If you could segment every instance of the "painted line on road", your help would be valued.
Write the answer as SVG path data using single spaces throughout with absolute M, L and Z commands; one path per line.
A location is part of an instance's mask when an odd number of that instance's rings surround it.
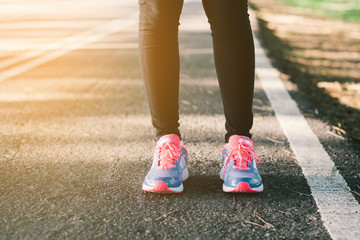
M 108 43 L 96 42 L 98 43 L 93 43 L 86 46 L 81 47 L 80 49 L 89 50 L 106 50 L 111 49 L 109 50 L 116 49 L 138 49 L 138 44 L 137 42 L 129 43 Z M 8 46 L 4 45 L 0 47 L 0 51 L 3 52 L 26 51 L 34 51 L 38 49 L 36 45 L 32 46 L 17 46 L 11 45 L 9 44 Z M 73 47 L 69 46 L 65 46 L 62 48 L 67 48 L 71 49 Z M 59 49 L 58 47 L 55 49 Z M 1 67 L 2 63 L 0 63 Z
M 4 61 L 0 64 L 0 68 L 2 68 L 10 66 L 32 58 L 36 58 L 20 65 L 4 71 L 0 75 L 0 82 L 4 81 L 10 78 L 20 74 L 31 69 L 54 59 L 66 54 L 74 50 L 79 49 L 85 45 L 96 41 L 112 33 L 120 31 L 137 23 L 137 19 L 138 13 L 137 13 L 127 17 L 127 20 L 120 19 L 112 20 L 95 28 L 67 38 L 63 39 L 59 42 L 53 43 L 47 45 L 42 49 L 34 51 L 27 52 L 23 54 L 18 57 Z
M 254 36 L 256 52 L 256 73 L 269 100 L 279 122 L 302 169 L 304 175 L 311 190 L 312 195 L 316 203 L 324 225 L 333 239 L 358 239 L 360 235 L 360 206 L 354 196 L 349 191 L 349 187 L 344 179 L 336 169 L 334 170 L 335 165 L 315 134 L 308 124 L 305 118 L 301 113 L 296 103 L 291 97 L 279 76 L 279 72 L 273 68 L 264 50 L 261 46 L 259 40 Z M 251 20 L 254 24 L 253 29 L 258 32 L 258 26 L 255 18 Z M 332 173 L 331 180 L 329 178 L 329 173 Z
M 52 50 L 58 50 L 64 48 L 66 45 L 79 41 L 84 38 L 88 36 L 96 34 L 99 30 L 108 25 L 114 20 L 101 24 L 94 28 L 89 30 L 84 31 L 78 34 L 74 35 L 64 38 L 57 42 L 46 44 L 42 47 L 41 48 L 26 52 L 14 58 L 2 61 L 0 64 L 0 68 L 4 68 L 8 67 L 29 59 L 37 57 L 43 54 Z M 19 49 L 22 50 L 27 50 L 25 49 Z

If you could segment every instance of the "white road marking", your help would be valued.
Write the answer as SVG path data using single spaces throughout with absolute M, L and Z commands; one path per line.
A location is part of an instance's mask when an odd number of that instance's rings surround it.
M 69 47 L 71 43 L 77 42 L 87 37 L 95 34 L 102 31 L 102 29 L 114 23 L 114 21 L 119 21 L 117 20 L 112 20 L 112 21 L 102 24 L 90 30 L 88 30 L 72 36 L 64 38 L 57 42 L 44 45 L 41 49 L 37 49 L 29 52 L 26 52 L 20 56 L 3 61 L 0 64 L 0 68 L 5 68 L 31 58 L 37 57 L 41 55 L 50 50 L 56 50 L 63 49 L 67 46 Z
M 106 42 L 106 43 L 97 42 L 95 43 L 89 44 L 78 49 L 95 50 L 100 50 L 105 49 L 103 50 L 110 49 L 138 49 L 138 44 L 137 42 L 131 43 L 110 43 Z M 34 43 L 34 46 L 21 46 L 8 44 L 8 46 L 4 45 L 0 45 L 0 51 L 4 52 L 25 51 L 34 51 L 38 49 Z M 65 46 L 61 48 L 73 49 L 72 48 L 74 47 L 70 46 Z M 59 49 L 58 47 L 52 49 L 55 49 L 53 50 Z M 0 63 L 1 67 L 2 63 Z
M 98 25 L 104 22 L 104 20 L 90 19 L 81 19 L 69 20 L 65 19 L 60 21 L 51 20 L 33 21 L 29 21 L 23 22 L 25 21 L 6 22 L 0 23 L 0 30 L 5 30 L 13 32 L 16 31 L 29 32 L 33 32 L 34 29 L 42 31 L 47 31 L 52 30 L 56 31 L 61 30 L 71 30 L 84 29 L 90 26 Z
M 73 50 L 80 48 L 85 45 L 92 42 L 96 41 L 112 33 L 120 31 L 137 23 L 137 18 L 138 13 L 130 15 L 126 20 L 118 19 L 109 21 L 94 28 L 90 30 L 85 31 L 79 34 L 65 38 L 55 43 L 47 44 L 41 49 L 36 50 L 25 53 L 17 57 L 2 61 L 0 64 L 0 68 L 5 68 L 10 66 L 32 58 L 39 57 L 31 61 L 16 67 L 10 69 L 5 71 L 0 74 L 0 82 L 24 72 L 39 65 L 61 56 Z
M 263 88 L 275 112 L 277 118 L 301 167 L 316 203 L 324 225 L 333 239 L 359 239 L 360 233 L 360 205 L 349 191 L 349 187 L 344 179 L 338 171 L 334 170 L 330 181 L 329 176 L 335 165 L 329 156 L 301 113 L 296 103 L 291 97 L 279 77 L 279 73 L 274 69 L 259 42 L 255 36 L 256 58 L 256 70 L 257 76 L 260 80 Z M 257 29 L 256 20 L 253 18 L 254 29 Z
M 137 23 L 137 19 L 134 17 L 138 14 L 134 14 L 126 20 L 120 20 L 122 19 L 113 20 L 93 29 L 71 37 L 63 39 L 60 42 L 47 45 L 44 49 L 28 52 L 17 57 L 7 61 L 3 61 L 0 65 L 3 68 L 34 57 L 39 57 L 32 60 L 21 65 L 17 66 L 5 71 L 0 74 L 0 82 L 20 74 L 31 69 L 54 59 L 66 54 L 71 51 L 80 48 L 89 43 L 94 42 L 112 33 L 120 31 Z M 48 49 L 56 49 L 58 50 L 48 52 L 50 51 Z

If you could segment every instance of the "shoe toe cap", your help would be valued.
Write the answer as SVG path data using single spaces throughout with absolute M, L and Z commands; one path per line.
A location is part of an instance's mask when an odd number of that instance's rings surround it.
M 261 177 L 254 174 L 251 174 L 251 176 L 244 176 L 228 175 L 225 179 L 224 183 L 228 186 L 235 187 L 241 182 L 245 182 L 248 183 L 251 188 L 258 187 L 262 185 L 262 182 Z

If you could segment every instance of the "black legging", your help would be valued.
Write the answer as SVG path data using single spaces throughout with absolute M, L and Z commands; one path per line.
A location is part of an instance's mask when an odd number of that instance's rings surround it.
M 221 93 L 226 121 L 225 127 L 227 131 L 225 141 L 226 143 L 231 135 L 243 135 L 251 137 L 250 130 L 253 124 L 252 103 L 254 87 L 254 46 L 247 8 L 247 0 L 203 0 L 203 5 L 211 27 L 214 51 L 215 63 Z M 179 20 L 184 0 L 139 0 L 140 8 L 139 37 L 140 61 L 152 119 L 152 123 L 156 130 L 157 137 L 169 134 L 176 134 L 181 137 L 179 130 L 179 63 L 178 32 Z

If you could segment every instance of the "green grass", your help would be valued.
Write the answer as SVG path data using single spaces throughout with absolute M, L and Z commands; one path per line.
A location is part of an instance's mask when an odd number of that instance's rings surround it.
M 348 21 L 360 23 L 360 0 L 276 0 L 279 2 L 283 2 L 289 5 L 294 6 L 302 13 L 310 15 L 319 16 L 325 16 L 325 17 L 341 19 L 345 21 Z

